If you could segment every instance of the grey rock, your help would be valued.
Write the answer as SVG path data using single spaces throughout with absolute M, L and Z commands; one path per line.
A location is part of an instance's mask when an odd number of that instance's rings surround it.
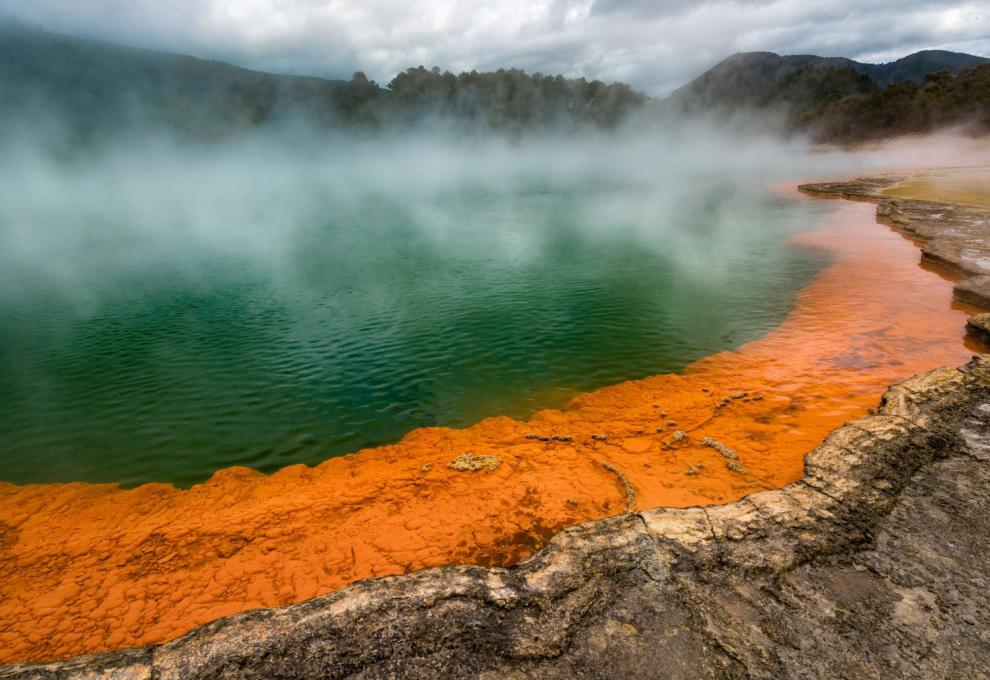
M 990 313 L 984 313 L 975 315 L 969 318 L 967 322 L 967 332 L 976 337 L 983 343 L 990 345 Z

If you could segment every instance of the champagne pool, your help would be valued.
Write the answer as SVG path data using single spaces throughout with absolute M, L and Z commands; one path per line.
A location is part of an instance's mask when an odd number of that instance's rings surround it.
M 147 215 L 93 208 L 46 222 L 42 209 L 0 215 L 8 247 L 0 260 L 0 433 L 4 443 L 0 479 L 17 483 L 84 481 L 133 485 L 155 481 L 185 486 L 205 480 L 218 469 L 239 464 L 267 472 L 398 440 L 416 427 L 465 426 L 497 413 L 523 418 L 542 408 L 561 406 L 578 393 L 629 379 L 677 371 L 692 361 L 762 336 L 782 322 L 799 290 L 826 264 L 822 252 L 788 244 L 789 236 L 820 225 L 833 203 L 787 199 L 722 176 L 675 193 L 653 183 L 576 179 L 489 186 L 468 180 L 412 199 L 385 191 L 309 193 L 304 211 L 283 211 L 259 203 L 211 216 L 223 225 L 224 242 L 188 228 L 188 213 Z M 29 229 L 54 231 L 42 244 L 22 236 Z

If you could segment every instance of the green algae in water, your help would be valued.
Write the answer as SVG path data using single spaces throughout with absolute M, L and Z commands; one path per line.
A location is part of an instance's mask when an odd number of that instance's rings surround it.
M 797 292 L 824 266 L 823 254 L 786 245 L 787 236 L 818 225 L 832 206 L 734 189 L 722 180 L 671 203 L 652 186 L 630 183 L 560 182 L 495 189 L 467 184 L 411 202 L 380 192 L 319 200 L 281 224 L 263 211 L 240 242 L 236 223 L 227 225 L 232 244 L 196 244 L 93 217 L 80 220 L 64 252 L 74 265 L 68 279 L 24 266 L 23 253 L 6 255 L 0 330 L 0 478 L 19 483 L 68 481 L 195 484 L 222 467 L 240 464 L 268 472 L 293 463 L 314 464 L 333 456 L 397 440 L 416 426 L 465 426 L 496 413 L 524 417 L 538 409 L 562 405 L 576 393 L 630 379 L 679 370 L 694 360 L 762 336 L 784 319 Z

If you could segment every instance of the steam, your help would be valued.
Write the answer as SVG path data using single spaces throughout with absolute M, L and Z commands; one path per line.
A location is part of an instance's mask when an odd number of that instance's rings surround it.
M 35 289 L 58 290 L 83 305 L 102 296 L 121 278 L 166 267 L 176 276 L 195 277 L 198 265 L 215 257 L 264 270 L 272 279 L 291 278 L 294 255 L 312 232 L 330 223 L 340 233 L 339 248 L 348 248 L 347 231 L 377 229 L 369 215 L 384 209 L 398 214 L 417 247 L 520 258 L 537 255 L 547 240 L 546 225 L 528 224 L 524 197 L 543 191 L 572 191 L 575 209 L 562 218 L 589 238 L 607 238 L 619 231 L 647 248 L 664 248 L 665 233 L 698 227 L 694 216 L 703 215 L 728 238 L 745 240 L 745 230 L 733 227 L 733 216 L 710 209 L 714 202 L 764 191 L 771 184 L 925 165 L 975 163 L 987 151 L 970 139 L 946 137 L 907 141 L 851 152 L 815 149 L 802 140 L 782 141 L 766 134 L 739 139 L 738 133 L 701 122 L 670 128 L 642 124 L 575 137 L 544 135 L 521 138 L 445 135 L 428 128 L 375 135 L 343 135 L 296 128 L 266 130 L 225 142 L 196 146 L 163 135 L 124 139 L 87 153 L 68 157 L 50 151 L 49 136 L 22 136 L 4 141 L 0 166 L 0 296 L 10 301 Z M 471 195 L 500 198 L 497 209 L 472 206 Z M 347 253 L 338 251 L 335 266 L 347 266 Z
M 818 255 L 783 251 L 782 235 L 816 226 L 836 202 L 793 203 L 769 191 L 773 185 L 924 163 L 975 161 L 980 149 L 945 138 L 849 153 L 756 134 L 744 138 L 699 120 L 675 129 L 641 123 L 605 133 L 511 137 L 441 133 L 434 127 L 350 136 L 291 125 L 201 145 L 163 135 L 121 136 L 101 146 L 68 154 L 43 133 L 8 135 L 0 144 L 0 375 L 7 397 L 1 426 L 15 443 L 6 478 L 23 481 L 82 479 L 134 483 L 165 478 L 184 484 L 203 480 L 219 465 L 246 464 L 268 470 L 393 440 L 417 425 L 470 423 L 484 416 L 545 407 L 571 391 L 678 368 L 692 358 L 733 346 L 778 325 L 790 289 L 779 283 L 807 281 L 822 261 Z M 221 441 L 227 457 L 203 455 Z

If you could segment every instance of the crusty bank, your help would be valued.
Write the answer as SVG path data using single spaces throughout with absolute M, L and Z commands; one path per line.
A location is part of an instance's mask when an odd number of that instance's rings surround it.
M 877 202 L 877 220 L 905 232 L 921 241 L 922 261 L 955 272 L 960 278 L 953 292 L 958 300 L 988 309 L 990 305 L 990 211 L 985 207 L 960 202 L 896 197 L 885 192 L 917 176 L 924 176 L 923 172 L 896 173 L 835 183 L 804 184 L 799 189 L 813 195 L 867 200 Z
M 332 594 L 282 608 L 245 612 L 211 623 L 167 644 L 44 666 L 8 666 L 0 678 L 122 679 L 406 677 L 570 678 L 675 677 L 971 677 L 990 665 L 990 578 L 985 561 L 990 533 L 990 357 L 981 356 L 960 369 L 940 369 L 919 375 L 888 390 L 876 414 L 841 426 L 805 458 L 805 476 L 798 482 L 718 507 L 650 510 L 586 524 L 560 532 L 543 550 L 513 568 L 445 567 L 358 583 Z

